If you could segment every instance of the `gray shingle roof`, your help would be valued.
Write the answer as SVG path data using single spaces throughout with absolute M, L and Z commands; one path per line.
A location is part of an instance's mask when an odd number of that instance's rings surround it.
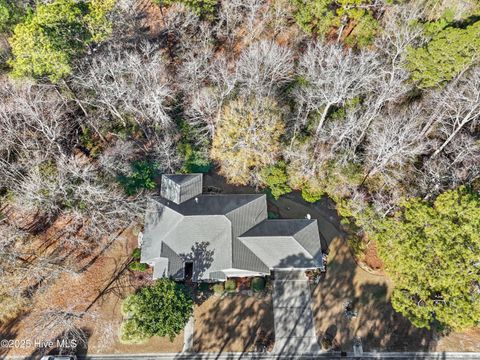
M 313 268 L 322 266 L 321 244 L 316 220 L 295 219 L 291 220 L 285 220 L 267 220 L 254 227 L 239 237 L 240 242 L 248 248 L 253 253 L 270 269 L 279 268 Z
M 185 175 L 167 175 L 161 184 L 171 188 L 161 192 L 168 198 L 155 198 L 150 201 L 145 218 L 145 231 L 143 236 L 141 262 L 154 263 L 154 277 L 167 275 L 179 280 L 184 277 L 184 262 L 193 261 L 193 280 L 225 280 L 225 271 L 245 270 L 251 272 L 268 274 L 272 268 L 309 268 L 322 266 L 321 245 L 316 220 L 267 220 L 267 212 L 266 195 L 259 194 L 205 195 L 197 194 L 192 198 L 177 202 L 183 196 L 177 190 L 187 185 L 200 183 L 201 192 L 201 179 L 196 174 L 191 176 Z
M 193 273 L 193 280 L 210 279 L 210 273 L 232 268 L 233 264 L 232 256 L 233 252 L 232 243 L 233 235 L 255 226 L 267 217 L 265 195 L 251 194 L 239 194 L 237 195 L 200 195 L 195 199 L 188 200 L 178 205 L 165 199 L 153 199 L 146 217 L 146 224 L 142 247 L 142 262 L 149 262 L 156 261 L 160 258 L 165 257 L 169 259 L 168 274 L 174 277 L 183 277 L 183 261 L 194 260 Z

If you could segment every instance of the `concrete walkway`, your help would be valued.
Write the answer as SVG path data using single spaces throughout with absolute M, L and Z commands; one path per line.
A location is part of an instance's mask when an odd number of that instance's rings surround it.
M 184 339 L 183 352 L 193 352 L 193 348 L 194 328 L 194 316 L 192 315 L 187 323 L 184 328 Z
M 311 296 L 308 281 L 304 271 L 295 271 L 275 271 L 275 279 L 273 285 L 273 305 L 275 329 L 275 342 L 273 353 L 285 355 L 292 354 L 300 354 L 317 353 L 321 350 L 318 344 L 311 305 Z

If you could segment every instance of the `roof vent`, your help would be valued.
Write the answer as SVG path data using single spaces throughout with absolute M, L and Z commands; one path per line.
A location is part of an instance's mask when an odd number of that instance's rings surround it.
M 195 197 L 195 203 L 199 204 L 198 203 L 199 201 L 198 197 Z
M 306 219 L 310 220 L 311 218 L 311 216 L 308 212 L 306 215 Z

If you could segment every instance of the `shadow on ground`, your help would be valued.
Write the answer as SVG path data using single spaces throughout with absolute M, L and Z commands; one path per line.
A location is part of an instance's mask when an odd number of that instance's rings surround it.
M 407 319 L 393 309 L 389 300 L 392 291 L 392 287 L 385 277 L 371 274 L 360 268 L 356 263 L 344 239 L 338 238 L 331 242 L 326 275 L 313 290 L 314 312 L 317 324 L 317 330 L 319 338 L 328 334 L 334 338 L 334 346 L 337 350 L 352 351 L 354 339 L 358 337 L 362 343 L 364 351 L 426 351 L 431 350 L 434 344 L 434 333 L 428 330 L 415 328 Z
M 272 300 L 270 296 L 250 296 L 238 294 L 232 294 L 222 298 L 214 296 L 211 297 L 195 310 L 196 318 L 194 337 L 194 350 L 197 352 L 243 352 L 254 351 L 259 343 L 273 343 L 274 336 Z

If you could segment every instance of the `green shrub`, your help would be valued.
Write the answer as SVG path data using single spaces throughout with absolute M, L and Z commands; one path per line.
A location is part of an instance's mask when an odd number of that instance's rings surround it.
M 119 337 L 121 343 L 128 344 L 138 344 L 143 343 L 147 341 L 149 337 L 142 329 L 138 322 L 134 319 L 127 319 L 121 324 L 120 329 L 120 333 Z
M 94 137 L 94 135 L 89 127 L 82 128 L 82 132 L 79 137 L 81 143 L 88 151 L 90 156 L 94 158 L 95 158 L 99 156 L 101 151 L 101 147 L 100 143 L 97 138 Z
M 180 120 L 180 127 L 182 138 L 178 145 L 178 152 L 182 155 L 183 161 L 181 171 L 185 173 L 208 173 L 213 168 L 213 164 L 210 159 L 207 150 L 211 145 L 206 141 L 202 141 L 201 145 L 198 142 L 198 137 L 194 128 L 184 121 Z
M 135 248 L 132 253 L 131 257 L 136 260 L 140 260 L 141 256 L 141 249 L 139 248 Z
M 24 10 L 17 2 L 9 0 L 0 0 L 0 33 L 8 32 L 24 15 Z
M 215 294 L 223 294 L 225 290 L 224 284 L 222 283 L 218 283 L 213 285 L 213 290 Z
M 306 201 L 312 203 L 313 203 L 321 199 L 324 194 L 323 192 L 324 191 L 311 189 L 308 185 L 305 185 L 302 189 L 302 198 Z
M 276 213 L 271 211 L 268 211 L 267 216 L 268 214 L 268 219 L 278 219 L 280 217 L 279 214 Z
M 265 288 L 266 283 L 265 278 L 261 277 L 254 277 L 251 282 L 251 290 L 254 292 L 260 292 L 264 290 Z
M 182 167 L 182 172 L 187 173 L 208 173 L 213 167 L 213 163 L 209 160 L 208 155 L 204 152 L 198 149 L 188 142 L 184 142 L 179 145 L 179 151 L 183 156 L 184 161 Z
M 163 337 L 168 336 L 171 341 L 181 332 L 193 313 L 193 307 L 194 303 L 187 288 L 183 285 L 177 283 L 172 280 L 164 278 L 156 281 L 154 285 L 141 288 L 137 293 L 126 298 L 122 305 L 122 313 L 128 318 L 123 321 L 120 337 L 121 341 L 130 343 L 141 342 L 148 338 L 155 336 Z
M 269 166 L 265 168 L 260 172 L 260 176 L 262 180 L 269 188 L 272 196 L 277 199 L 282 195 L 286 194 L 292 191 L 292 190 L 288 184 L 288 179 L 286 170 L 286 166 L 285 162 L 281 161 L 275 165 Z
M 353 252 L 356 257 L 360 259 L 364 256 L 364 253 L 367 247 L 367 245 L 363 239 L 355 234 L 349 234 L 347 238 L 347 242 L 350 248 Z
M 134 260 L 129 264 L 128 268 L 133 271 L 138 271 L 142 272 L 146 271 L 149 267 L 148 264 L 142 263 L 141 264 L 138 260 Z
M 175 3 L 179 3 L 184 5 L 193 11 L 196 15 L 210 16 L 214 14 L 219 0 L 154 0 L 155 4 L 162 6 L 166 6 L 171 5 Z
M 204 292 L 209 292 L 210 290 L 210 283 L 204 282 L 202 282 L 198 284 L 198 290 L 201 292 L 206 293 Z
M 117 178 L 119 182 L 122 186 L 128 195 L 132 195 L 136 194 L 139 190 L 144 189 L 154 189 L 156 186 L 155 178 L 158 173 L 158 164 L 147 161 L 141 161 L 136 161 L 131 164 L 132 171 L 130 175 L 121 175 Z
M 229 279 L 225 281 L 225 291 L 228 292 L 235 292 L 236 290 L 236 281 L 233 279 Z

